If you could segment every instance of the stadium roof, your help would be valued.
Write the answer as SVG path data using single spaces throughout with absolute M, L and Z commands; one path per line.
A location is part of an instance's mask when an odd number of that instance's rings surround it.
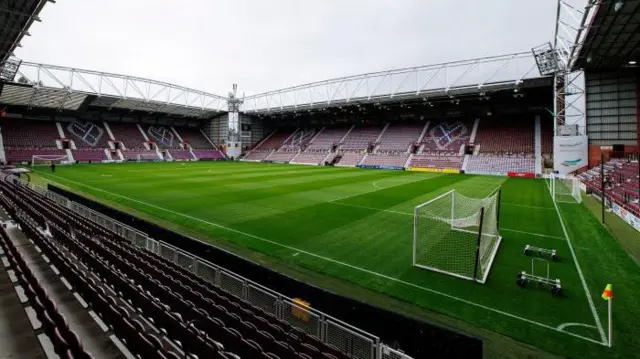
M 393 102 L 420 99 L 427 101 L 488 93 L 499 90 L 512 89 L 530 85 L 543 77 L 539 73 L 535 60 L 531 51 L 514 54 L 482 58 L 371 73 L 332 79 L 267 92 L 246 97 L 242 108 L 243 112 L 260 114 L 305 111 L 310 111 L 330 107 L 359 104 Z
M 149 114 L 163 114 L 195 118 L 210 118 L 227 110 L 227 98 L 197 90 L 162 82 L 137 77 L 28 62 L 14 61 L 10 80 L 0 84 L 0 103 L 17 106 L 48 108 L 72 111 L 87 107 L 98 107 L 108 109 L 120 109 Z
M 573 68 L 594 69 L 616 69 L 622 67 L 637 67 L 640 60 L 640 0 L 599 0 L 595 5 L 595 13 L 589 24 L 585 24 L 587 32 L 581 45 L 578 56 Z
M 38 15 L 48 1 L 56 2 L 52 0 L 5 0 L 0 3 L 0 64 L 3 64 L 12 54 L 15 49 L 20 46 L 20 42 L 25 35 L 28 35 L 28 30 L 34 21 L 40 21 Z

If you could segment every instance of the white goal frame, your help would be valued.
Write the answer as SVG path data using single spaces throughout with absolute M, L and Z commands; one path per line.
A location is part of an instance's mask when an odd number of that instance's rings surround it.
M 499 247 L 501 243 L 502 238 L 499 234 L 499 226 L 500 204 L 501 189 L 499 187 L 490 193 L 486 198 L 496 196 L 495 210 L 496 212 L 496 231 L 497 235 L 489 235 L 495 239 L 495 242 L 489 253 L 481 253 L 481 244 L 483 227 L 482 225 L 485 214 L 485 207 L 478 207 L 478 211 L 475 215 L 465 218 L 455 218 L 455 201 L 456 191 L 453 189 L 415 207 L 414 210 L 414 221 L 412 262 L 413 266 L 453 276 L 458 278 L 475 281 L 482 284 L 486 282 L 496 256 Z M 419 238 L 419 229 L 420 209 L 447 196 L 451 196 L 451 230 L 472 234 L 477 239 L 468 238 L 475 242 L 470 244 L 475 246 L 475 261 L 474 265 L 475 271 L 473 276 L 467 276 L 432 266 L 418 263 L 417 258 L 417 250 Z M 479 228 L 478 231 L 471 231 L 467 229 L 459 228 L 455 228 L 454 223 L 459 222 L 467 223 L 471 220 L 475 219 L 471 217 L 477 218 Z M 481 258 L 487 255 L 491 256 L 489 261 L 485 267 L 485 271 L 480 274 Z
M 136 162 L 157 162 L 161 161 L 160 157 L 156 154 L 152 155 L 148 154 L 138 154 L 136 157 Z
M 69 157 L 66 155 L 32 155 L 31 166 L 48 165 L 52 162 L 57 161 L 58 164 L 70 164 Z M 36 164 L 36 160 L 44 161 L 45 162 L 50 162 L 48 163 L 44 163 Z
M 579 178 L 570 175 L 566 176 L 551 174 L 545 179 L 553 201 L 557 203 L 569 203 L 578 204 L 582 202 L 582 197 Z

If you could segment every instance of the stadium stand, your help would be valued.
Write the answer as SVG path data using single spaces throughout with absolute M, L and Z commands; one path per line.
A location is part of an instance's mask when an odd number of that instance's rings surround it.
M 30 189 L 11 177 L 0 180 L 0 203 L 37 248 L 36 253 L 42 253 L 67 284 L 67 290 L 73 293 L 84 306 L 95 313 L 99 321 L 104 323 L 132 354 L 144 358 L 175 358 L 188 357 L 233 359 L 244 358 L 286 359 L 290 358 L 347 359 L 347 354 L 226 291 L 159 255 L 139 248 L 126 239 L 64 207 L 58 205 L 46 196 Z M 75 320 L 65 320 L 52 296 L 38 285 L 40 281 L 30 274 L 34 262 L 23 260 L 17 250 L 2 235 L 3 252 L 9 253 L 11 268 L 17 271 L 17 278 L 26 290 L 26 294 L 57 353 L 65 358 L 116 357 L 121 356 L 85 351 L 86 343 L 92 342 L 91 337 L 105 334 L 82 331 Z
M 639 217 L 640 217 L 640 178 L 638 175 L 638 162 L 619 159 L 615 159 L 605 163 L 604 167 L 605 171 L 605 192 L 608 199 Z M 600 196 L 602 191 L 600 167 L 598 166 L 578 175 L 587 188 L 591 190 Z
M 266 159 L 272 152 L 274 150 L 263 150 L 257 149 L 259 150 L 253 150 L 246 155 L 245 158 L 246 160 L 255 161 L 262 161 Z
M 144 150 L 137 149 L 135 150 L 128 150 L 122 151 L 123 157 L 124 155 L 125 160 L 131 161 L 135 161 L 138 160 L 139 156 L 141 156 L 146 159 L 148 159 L 159 160 L 160 158 L 157 153 L 156 151 Z
M 366 154 L 361 151 L 341 151 L 340 154 L 341 158 L 340 159 L 337 163 L 337 165 L 342 166 L 357 166 Z
M 326 128 L 309 143 L 306 149 L 317 150 L 323 150 L 330 151 L 334 145 L 338 145 L 341 139 L 346 135 L 349 130 L 349 127 L 343 126 L 344 127 Z
M 1 121 L 3 141 L 5 152 L 7 162 L 26 162 L 31 161 L 34 155 L 63 156 L 67 155 L 66 151 L 57 148 L 56 140 L 60 138 L 54 122 L 34 121 L 21 120 L 19 121 L 11 120 Z
M 285 141 L 289 139 L 294 132 L 294 130 L 279 130 L 269 135 L 251 151 L 245 156 L 245 160 L 258 161 L 267 160 L 270 155 L 281 147 Z M 295 157 L 295 153 L 286 152 L 286 153 L 276 156 L 277 161 L 285 161 L 278 158 L 286 159 Z
M 310 139 L 311 141 L 318 132 L 315 128 L 300 128 L 289 138 L 285 141 L 280 149 L 283 150 L 304 150 L 308 146 Z
M 553 151 L 553 123 L 550 121 L 541 121 L 541 133 L 542 155 L 552 155 Z
M 28 162 L 32 161 L 34 155 L 49 156 L 67 156 L 66 151 L 58 149 L 31 148 L 26 147 L 24 148 L 5 148 L 5 155 L 9 163 L 17 163 Z
M 475 143 L 479 147 L 480 155 L 470 157 L 466 170 L 471 172 L 488 173 L 527 172 L 531 173 L 535 172 L 534 144 L 534 126 L 533 119 L 527 118 L 506 118 L 498 119 L 493 118 L 481 120 Z
M 180 141 L 174 133 L 169 127 L 161 126 L 149 126 L 144 129 L 146 134 L 150 141 L 152 141 L 157 144 L 158 147 L 162 149 L 182 149 Z
M 83 149 L 73 150 L 72 152 L 74 160 L 82 162 L 100 162 L 107 159 L 104 148 L 81 148 Z
M 306 151 L 298 154 L 292 161 L 292 163 L 305 164 L 311 164 L 316 165 L 321 163 L 329 154 L 329 150 L 319 150 L 307 149 Z
M 508 118 L 510 119 L 482 119 L 479 129 L 475 144 L 480 146 L 480 151 L 484 153 L 490 153 L 498 155 L 521 155 L 532 154 L 534 151 L 534 129 L 533 120 L 524 118 L 516 119 Z
M 85 148 L 108 148 L 108 135 L 102 126 L 96 123 L 89 121 L 86 122 L 74 121 L 66 125 L 65 123 L 64 130 L 69 139 L 73 140 L 75 145 L 78 149 Z
M 193 149 L 192 151 L 193 153 L 198 159 L 203 160 L 216 160 L 223 159 L 226 157 L 217 149 L 212 148 L 208 149 L 203 149 L 205 148 L 201 149 Z
M 283 144 L 285 140 L 289 139 L 289 137 L 295 132 L 292 130 L 280 130 L 282 131 L 277 131 L 271 135 L 265 140 L 257 146 L 254 150 L 260 151 L 271 150 L 276 150 L 280 148 Z
M 393 124 L 388 126 L 381 138 L 378 145 L 377 150 L 399 152 L 407 152 L 412 144 L 418 141 L 424 126 L 422 125 L 415 125 Z
M 120 123 L 110 123 L 109 127 L 116 141 L 119 141 L 123 143 L 126 149 L 121 151 L 125 160 L 133 161 L 137 160 L 139 155 L 148 158 L 159 158 L 156 151 L 152 150 L 147 150 L 144 144 L 146 141 L 136 124 Z
M 369 166 L 383 166 L 404 167 L 409 155 L 408 153 L 400 153 L 394 152 L 384 153 L 380 151 L 376 153 L 372 153 L 367 155 L 362 165 Z
M 265 159 L 267 160 L 277 162 L 289 162 L 298 154 L 298 150 L 294 149 L 282 149 L 275 152 L 273 152 Z
M 408 167 L 430 168 L 447 169 L 460 169 L 462 165 L 462 156 L 445 155 L 447 154 L 440 155 L 436 153 L 431 154 L 417 154 L 413 155 L 410 163 Z
M 553 139 L 554 135 L 553 130 L 553 125 L 552 121 L 541 121 L 541 151 L 543 163 L 543 167 L 553 168 Z
M 460 170 L 462 166 L 462 147 L 470 141 L 472 125 L 472 121 L 468 120 L 443 120 L 439 121 L 434 121 L 430 123 L 425 134 L 420 143 L 421 146 L 419 152 L 412 157 L 409 166 L 412 167 L 431 168 L 446 169 L 455 169 Z
M 195 158 L 203 160 L 218 160 L 226 158 L 204 135 L 198 128 L 184 127 L 175 127 L 174 129 L 178 134 L 182 140 L 182 146 L 179 145 L 180 140 L 174 139 L 174 147 L 170 152 L 174 159 L 191 159 Z
M 171 155 L 174 160 L 189 160 L 194 159 L 190 151 L 186 150 L 176 149 L 174 149 L 169 151 Z
M 83 123 L 77 120 L 64 125 L 64 130 L 66 135 L 74 142 L 76 149 L 72 151 L 73 156 L 76 161 L 87 162 L 99 162 L 107 159 L 104 149 L 109 148 L 108 141 L 108 135 L 101 125 L 88 121 Z
M 120 123 L 109 123 L 109 127 L 116 141 L 119 141 L 123 143 L 127 150 L 140 149 L 145 149 L 144 145 L 145 139 L 142 135 L 136 124 Z
M 527 157 L 521 156 L 500 156 L 479 154 L 479 155 L 470 157 L 466 169 L 468 172 L 489 173 L 494 173 L 498 174 L 510 172 L 529 173 L 535 173 L 535 159 L 531 156 Z
M 467 120 L 443 120 L 445 121 L 432 122 L 429 126 L 425 135 L 422 140 L 423 148 L 422 153 L 433 153 L 439 155 L 459 155 L 461 147 L 470 140 L 472 122 Z
M 366 150 L 370 145 L 375 144 L 375 142 L 381 133 L 382 129 L 381 127 L 371 126 L 365 127 L 354 127 L 351 131 L 342 142 L 340 148 L 343 150 Z
M 213 149 L 214 147 L 205 137 L 203 133 L 199 129 L 195 128 L 181 127 L 180 128 L 176 127 L 175 130 L 179 134 L 183 141 L 194 149 Z

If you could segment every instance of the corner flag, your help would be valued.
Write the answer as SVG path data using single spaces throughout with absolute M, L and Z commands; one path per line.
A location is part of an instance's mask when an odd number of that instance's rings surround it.
M 612 345 L 612 300 L 613 302 L 612 285 L 608 283 L 603 292 L 602 297 L 604 300 L 608 301 L 608 321 L 609 331 L 608 346 L 611 347 Z
M 602 297 L 604 300 L 608 300 L 612 298 L 613 298 L 612 290 L 612 286 L 611 284 L 607 284 L 607 285 L 603 292 Z

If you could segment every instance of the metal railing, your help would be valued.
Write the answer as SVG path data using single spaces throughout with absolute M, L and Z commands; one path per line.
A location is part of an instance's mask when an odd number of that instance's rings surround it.
M 378 337 L 315 309 L 300 304 L 292 299 L 214 264 L 171 245 L 151 238 L 144 233 L 56 193 L 52 192 L 41 186 L 18 179 L 22 184 L 43 195 L 59 205 L 63 206 L 127 239 L 137 246 L 159 255 L 168 260 L 192 272 L 222 289 L 246 301 L 320 340 L 337 348 L 354 359 L 411 359 L 411 357 L 380 342 Z

